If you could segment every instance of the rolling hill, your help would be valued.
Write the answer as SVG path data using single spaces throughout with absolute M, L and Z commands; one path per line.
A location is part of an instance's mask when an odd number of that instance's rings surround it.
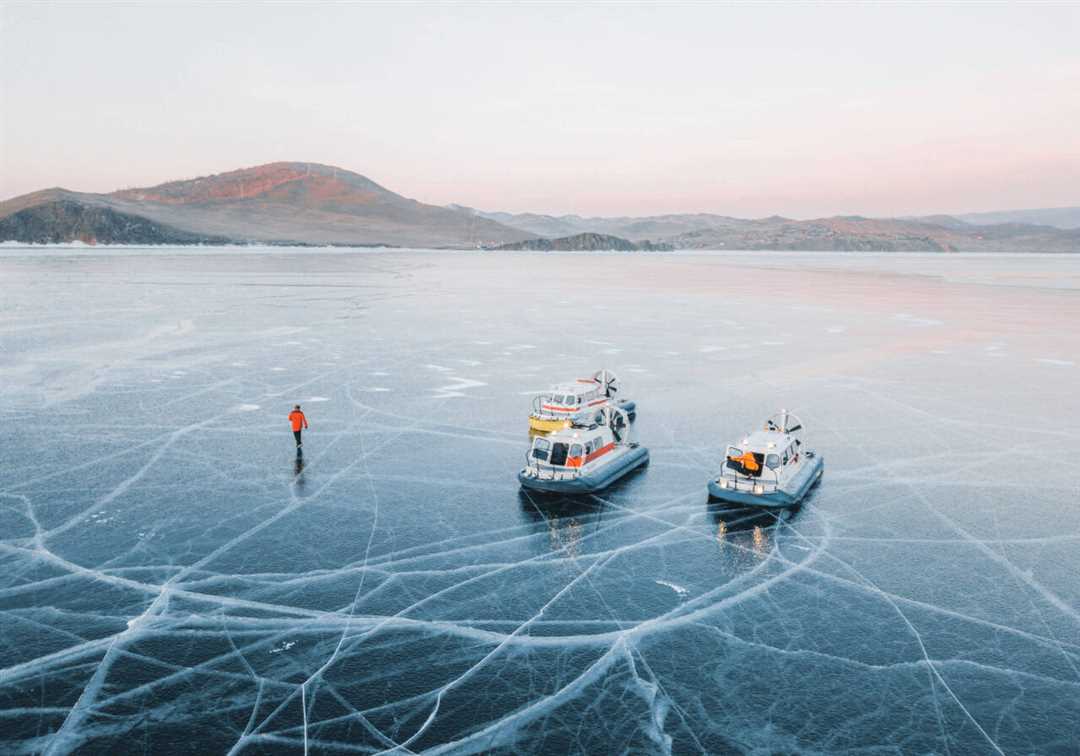
M 559 238 L 538 238 L 501 245 L 494 249 L 501 250 L 564 251 L 669 251 L 673 249 L 672 245 L 656 244 L 646 241 L 637 243 L 615 236 L 586 232 Z
M 108 194 L 79 193 L 61 189 L 44 190 L 0 203 L 0 238 L 28 242 L 75 241 L 140 244 L 162 243 L 161 239 L 175 240 L 168 243 L 294 243 L 316 245 L 375 245 L 433 247 L 472 247 L 501 244 L 526 239 L 532 235 L 481 217 L 409 199 L 388 190 L 357 173 L 315 163 L 274 163 L 266 165 L 145 188 L 126 189 Z

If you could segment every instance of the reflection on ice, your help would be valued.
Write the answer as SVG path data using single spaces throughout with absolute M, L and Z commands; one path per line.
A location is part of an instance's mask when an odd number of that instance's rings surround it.
M 1080 514 L 1076 508 L 1080 415 L 1076 378 L 1080 308 L 1070 290 L 1030 285 L 1033 265 L 1047 268 L 1040 280 L 1078 280 L 1072 259 L 808 256 L 300 254 L 23 257 L 4 251 L 0 270 L 7 285 L 0 329 L 0 409 L 8 422 L 0 496 L 0 750 L 265 752 L 805 752 L 1068 753 L 1080 739 Z M 528 393 L 564 375 L 590 370 L 605 349 L 634 380 L 638 436 L 653 454 L 649 468 L 592 497 L 542 497 L 519 490 L 514 476 L 527 446 Z M 707 503 L 705 487 L 732 436 L 778 406 L 794 407 L 815 429 L 815 443 L 830 460 L 830 477 L 797 510 L 774 513 Z M 549 309 L 511 294 L 562 265 L 566 308 L 591 313 L 588 339 L 553 327 Z M 312 425 L 297 456 L 285 416 L 299 401 Z M 757 299 L 763 267 L 781 299 Z M 107 282 L 123 305 L 95 296 Z

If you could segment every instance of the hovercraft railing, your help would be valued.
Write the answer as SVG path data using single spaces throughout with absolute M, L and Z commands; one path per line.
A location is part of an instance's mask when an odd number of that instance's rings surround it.
M 567 410 L 555 411 L 544 408 L 544 403 L 542 397 L 535 397 L 532 407 L 533 407 L 532 415 L 542 420 L 565 420 L 569 421 L 573 419 L 575 415 L 582 411 Z
M 530 463 L 526 468 L 528 476 L 540 480 L 570 480 L 575 479 L 582 474 L 582 467 L 576 467 L 572 468 Z
M 736 471 L 726 461 L 716 482 L 727 484 L 720 486 L 725 490 L 729 490 L 737 492 L 745 492 L 760 495 L 777 492 L 780 488 L 779 477 L 779 471 L 766 468 L 773 476 L 772 480 L 762 477 L 747 476 Z

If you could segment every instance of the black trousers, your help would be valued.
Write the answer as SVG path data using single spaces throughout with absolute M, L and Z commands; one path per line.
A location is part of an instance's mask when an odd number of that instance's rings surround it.
M 301 438 L 302 430 L 294 430 L 293 433 L 297 447 L 301 445 Z

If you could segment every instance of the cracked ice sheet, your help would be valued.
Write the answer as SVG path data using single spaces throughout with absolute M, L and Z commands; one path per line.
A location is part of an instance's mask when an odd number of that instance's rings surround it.
M 384 253 L 28 253 L 6 249 L 0 255 L 5 294 L 0 320 L 0 410 L 7 427 L 0 481 L 0 738 L 4 751 L 381 752 L 832 752 L 1067 753 L 1080 738 L 1080 518 L 1075 507 L 1080 446 L 1078 262 L 1071 258 L 806 255 L 587 255 Z M 641 409 L 635 432 L 653 451 L 650 468 L 595 497 L 573 501 L 525 496 L 513 479 L 526 450 L 524 391 L 603 366 L 617 370 Z M 704 485 L 727 443 L 782 405 L 800 411 L 829 466 L 824 481 L 802 508 L 783 517 L 706 505 Z M 311 420 L 302 463 L 295 459 L 284 415 L 299 401 Z M 557 278 L 562 306 L 519 295 Z M 775 298 L 754 300 L 764 275 Z

